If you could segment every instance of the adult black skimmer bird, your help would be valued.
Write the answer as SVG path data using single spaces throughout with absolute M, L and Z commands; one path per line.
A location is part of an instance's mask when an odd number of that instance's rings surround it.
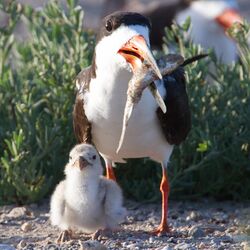
M 89 67 L 79 73 L 76 83 L 78 90 L 73 113 L 74 131 L 79 142 L 93 143 L 104 159 L 106 164 L 107 178 L 116 179 L 111 164 L 117 162 L 124 163 L 127 158 L 149 157 L 162 165 L 162 179 L 160 187 L 162 194 L 162 218 L 160 226 L 154 231 L 158 234 L 169 231 L 167 220 L 169 186 L 167 174 L 167 168 L 169 159 L 175 144 L 179 144 L 186 138 L 191 126 L 189 105 L 185 84 L 184 70 L 181 66 L 171 74 L 156 82 L 157 87 L 167 106 L 167 114 L 163 113 L 148 89 L 144 90 L 140 101 L 132 113 L 121 150 L 117 154 L 116 152 L 122 128 L 124 106 L 126 102 L 128 84 L 134 71 L 145 59 L 157 70 L 157 66 L 150 49 L 149 33 L 151 24 L 147 18 L 137 13 L 129 12 L 116 12 L 103 19 L 97 40 L 92 63 Z
M 195 43 L 200 45 L 204 48 L 213 48 L 215 52 L 217 57 L 224 63 L 231 63 L 237 59 L 237 50 L 235 41 L 231 38 L 227 36 L 225 31 L 229 28 L 236 22 L 242 23 L 243 19 L 240 15 L 238 10 L 236 0 L 202 0 L 200 1 L 194 1 L 190 4 L 188 8 L 178 13 L 176 17 L 176 21 L 180 24 L 184 22 L 187 17 L 191 17 L 191 28 L 189 34 L 190 39 Z

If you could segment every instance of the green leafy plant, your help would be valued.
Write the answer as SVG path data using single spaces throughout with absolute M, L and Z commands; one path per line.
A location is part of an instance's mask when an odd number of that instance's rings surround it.
M 36 12 L 28 7 L 24 7 L 14 1 L 10 2 L 3 10 L 15 18 L 6 27 L 1 30 L 0 41 L 0 51 L 1 55 L 0 64 L 1 69 L 0 94 L 1 117 L 0 136 L 1 140 L 0 149 L 1 154 L 0 173 L 1 177 L 0 184 L 0 204 L 13 202 L 24 203 L 37 201 L 49 193 L 57 182 L 62 178 L 64 165 L 68 157 L 68 153 L 75 140 L 72 127 L 72 109 L 74 101 L 74 80 L 79 70 L 89 64 L 93 49 L 93 36 L 82 29 L 83 11 L 74 1 L 68 0 L 66 13 L 62 10 L 56 2 L 52 2 L 45 7 L 44 11 Z M 19 19 L 25 20 L 29 28 L 31 39 L 25 43 L 19 42 L 14 38 L 13 33 L 14 28 Z
M 246 41 L 248 34 L 246 30 L 248 26 L 246 24 L 242 26 L 238 26 L 237 36 L 241 37 L 241 40 L 236 39 L 239 49 L 244 49 L 244 53 L 240 53 L 240 58 L 243 63 L 234 63 L 230 65 L 225 65 L 220 63 L 212 53 L 210 63 L 216 72 L 208 73 L 213 80 L 205 83 L 203 82 L 206 62 L 200 62 L 187 68 L 188 79 L 187 86 L 191 104 L 191 109 L 193 113 L 192 119 L 193 127 L 189 137 L 185 143 L 177 149 L 172 163 L 177 169 L 174 175 L 173 186 L 179 187 L 177 193 L 181 193 L 192 196 L 209 195 L 217 198 L 250 199 L 250 186 L 248 180 L 250 176 L 249 152 L 250 132 L 249 128 L 250 122 L 250 105 L 249 101 L 250 89 L 250 83 L 249 72 L 250 66 L 248 58 L 250 54 L 249 46 Z M 193 55 L 192 47 L 186 43 L 184 52 L 186 57 Z M 186 168 L 181 162 L 183 158 L 188 160 L 185 160 Z M 187 183 L 187 188 L 182 187 L 182 182 Z

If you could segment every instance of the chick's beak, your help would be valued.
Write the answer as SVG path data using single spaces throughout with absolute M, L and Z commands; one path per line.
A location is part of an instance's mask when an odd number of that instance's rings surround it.
M 239 13 L 234 9 L 226 9 L 223 13 L 216 17 L 216 22 L 226 30 L 231 27 L 235 23 L 243 23 L 243 20 Z
M 89 165 L 91 164 L 88 162 L 89 161 L 84 158 L 85 157 L 80 156 L 79 159 L 79 166 L 80 170 L 82 170 L 88 166 Z
M 135 35 L 129 40 L 119 49 L 118 54 L 119 54 L 124 57 L 127 62 L 132 66 L 133 71 L 136 71 L 145 60 L 149 65 L 155 72 L 159 79 L 162 79 L 162 76 L 155 60 L 150 49 L 149 48 L 143 36 L 141 35 Z

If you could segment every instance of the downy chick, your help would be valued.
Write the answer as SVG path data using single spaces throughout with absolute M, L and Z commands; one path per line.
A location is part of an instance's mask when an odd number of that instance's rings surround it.
M 115 229 L 124 219 L 126 214 L 126 210 L 122 205 L 122 193 L 120 187 L 113 181 L 101 176 L 103 172 L 100 158 L 96 150 L 92 145 L 86 144 L 78 144 L 71 150 L 69 160 L 65 168 L 65 172 L 66 178 L 58 184 L 51 198 L 50 211 L 50 216 L 52 224 L 57 226 L 64 231 L 62 232 L 58 239 L 59 242 L 65 241 L 67 237 L 71 237 L 72 230 L 79 229 L 87 233 L 92 233 L 100 229 Z

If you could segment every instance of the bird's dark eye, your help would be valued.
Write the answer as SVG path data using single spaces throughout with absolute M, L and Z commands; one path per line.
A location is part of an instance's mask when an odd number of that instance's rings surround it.
M 111 32 L 113 28 L 113 25 L 111 20 L 108 20 L 105 25 L 106 30 L 109 32 Z
M 92 158 L 94 161 L 96 159 L 96 155 L 95 154 Z
M 69 159 L 72 160 L 72 156 L 69 156 Z

